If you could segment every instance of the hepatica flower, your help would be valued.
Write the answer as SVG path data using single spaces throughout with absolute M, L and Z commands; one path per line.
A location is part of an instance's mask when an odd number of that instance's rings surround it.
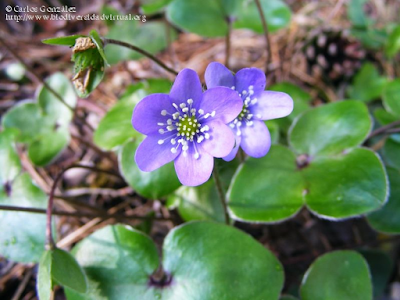
M 238 116 L 229 125 L 234 133 L 236 141 L 234 149 L 223 159 L 230 161 L 235 157 L 240 145 L 247 155 L 258 158 L 266 155 L 270 148 L 271 144 L 271 138 L 268 129 L 263 121 L 283 117 L 289 115 L 293 109 L 293 100 L 288 94 L 280 92 L 268 91 L 264 91 L 266 83 L 265 74 L 260 70 L 256 68 L 245 68 L 240 70 L 234 75 L 224 65 L 214 62 L 207 67 L 205 75 L 205 79 L 208 89 L 220 86 L 224 86 L 236 91 L 243 100 L 243 105 L 242 110 Z
M 169 94 L 153 94 L 146 97 L 139 102 L 133 111 L 132 124 L 136 130 L 147 136 L 137 149 L 135 159 L 138 166 L 142 171 L 150 172 L 173 160 L 178 177 L 182 184 L 190 186 L 200 185 L 208 180 L 213 170 L 213 157 L 224 157 L 229 154 L 234 146 L 235 140 L 234 135 L 227 124 L 235 119 L 242 109 L 243 103 L 237 93 L 229 88 L 223 87 L 215 87 L 203 92 L 199 78 L 193 70 L 185 69 L 178 74 Z

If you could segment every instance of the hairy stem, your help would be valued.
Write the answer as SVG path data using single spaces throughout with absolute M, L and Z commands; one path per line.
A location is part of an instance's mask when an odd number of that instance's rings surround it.
M 216 187 L 218 195 L 224 211 L 225 222 L 228 226 L 230 224 L 230 220 L 227 207 L 225 193 L 223 189 L 219 174 L 218 169 L 216 165 L 214 165 L 213 173 L 213 177 Z
M 397 121 L 393 122 L 385 126 L 379 128 L 371 132 L 369 136 L 368 135 L 368 139 L 370 139 L 376 136 L 382 134 L 386 134 L 395 133 L 398 131 L 396 130 L 391 129 L 397 126 L 400 126 L 400 120 Z
M 269 68 L 269 66 L 271 62 L 272 58 L 272 52 L 267 23 L 260 1 L 261 0 L 254 0 L 257 7 L 257 9 L 259 13 L 263 29 L 266 42 L 267 61 L 266 62 L 265 68 L 265 72 L 267 75 Z
M 227 17 L 226 22 L 227 20 L 228 30 L 226 35 L 225 44 L 226 44 L 225 51 L 225 65 L 229 70 L 230 66 L 229 61 L 230 61 L 231 43 L 231 37 L 232 25 L 232 21 L 230 17 Z
M 104 38 L 103 39 L 104 45 L 111 44 L 122 46 L 132 50 L 138 52 L 152 60 L 164 69 L 169 72 L 175 75 L 179 73 L 166 65 L 160 60 L 148 52 L 134 45 L 121 41 L 112 39 Z

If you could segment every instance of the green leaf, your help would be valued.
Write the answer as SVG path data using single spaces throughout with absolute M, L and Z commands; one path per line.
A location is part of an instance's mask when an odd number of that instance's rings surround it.
M 115 225 L 102 228 L 80 242 L 72 251 L 78 262 L 84 269 L 88 279 L 88 289 L 86 294 L 80 294 L 67 288 L 65 288 L 67 299 L 72 300 L 84 299 L 109 300 L 131 299 L 133 294 L 136 299 L 152 299 L 150 289 L 148 284 L 150 275 L 156 270 L 159 264 L 159 260 L 156 246 L 147 236 L 136 230 L 120 225 Z
M 373 20 L 366 16 L 364 9 L 364 5 L 370 0 L 351 0 L 348 5 L 347 9 L 347 13 L 350 20 L 355 27 L 365 28 L 372 24 Z
M 167 16 L 170 21 L 182 29 L 207 37 L 215 37 L 227 35 L 228 27 L 228 19 L 232 19 L 234 28 L 247 28 L 259 33 L 263 32 L 262 24 L 259 13 L 256 6 L 253 1 L 237 0 L 233 1 L 225 0 L 211 0 L 195 1 L 175 0 L 167 7 Z M 284 27 L 289 23 L 291 16 L 291 12 L 287 5 L 281 0 L 271 0 L 267 1 L 261 1 L 262 9 L 267 20 L 268 30 L 272 32 Z
M 216 223 L 206 222 L 194 222 L 176 228 L 169 233 L 164 241 L 163 252 L 163 266 L 168 273 L 173 274 L 172 280 L 176 283 L 171 285 L 170 289 L 165 290 L 165 299 L 177 299 L 179 294 L 182 299 L 231 299 L 274 300 L 278 298 L 283 284 L 283 275 L 282 266 L 274 256 L 260 244 L 248 235 L 232 227 Z M 240 284 L 231 284 L 234 282 L 240 282 Z
M 272 120 L 264 121 L 264 122 L 268 129 L 270 133 L 271 138 L 271 142 L 272 144 L 276 144 L 279 143 L 280 134 L 279 125 L 281 122 L 277 119 Z M 290 125 L 286 126 L 289 127 L 289 126 Z
M 157 199 L 167 196 L 175 190 L 181 185 L 176 175 L 173 162 L 167 164 L 158 169 L 151 172 L 142 172 L 137 166 L 134 159 L 137 147 L 138 147 L 142 139 L 135 139 L 137 140 L 126 143 L 119 152 L 119 167 L 127 183 L 138 193 L 146 198 Z
M 123 144 L 134 137 L 142 136 L 133 129 L 131 121 L 133 109 L 140 99 L 138 94 L 133 94 L 127 97 L 124 97 L 110 109 L 100 122 L 94 133 L 94 143 L 103 149 L 108 150 L 114 149 L 114 148 Z
M 213 37 L 224 36 L 228 30 L 228 26 L 226 20 L 226 15 L 223 10 L 220 0 L 207 0 L 197 1 L 175 0 L 167 7 L 167 16 L 168 20 L 177 26 L 187 31 L 192 32 L 207 37 Z
M 4 115 L 2 120 L 2 124 L 4 128 L 11 128 L 19 130 L 19 134 L 17 137 L 17 142 L 27 143 L 31 142 L 40 134 L 45 132 L 48 127 L 52 126 L 52 121 L 46 118 L 43 114 L 41 110 L 37 104 L 33 102 L 28 101 L 24 102 L 21 102 L 14 106 Z
M 387 82 L 387 78 L 380 76 L 380 75 L 376 67 L 371 63 L 365 63 L 355 76 L 351 86 L 347 89 L 348 96 L 352 99 L 368 102 L 376 99 L 380 97 Z
M 22 80 L 25 76 L 26 70 L 24 65 L 18 62 L 14 63 L 12 63 L 8 64 L 4 70 L 4 72 L 10 80 L 18 82 Z
M 387 40 L 385 47 L 385 53 L 387 57 L 392 58 L 400 51 L 400 25 L 397 25 L 390 34 Z
M 136 24 L 137 22 L 122 21 L 112 26 L 106 38 L 117 39 L 132 44 L 152 54 L 155 54 L 167 47 L 166 27 L 164 22 L 151 22 L 143 24 Z M 130 49 L 116 45 L 110 44 L 106 45 L 105 52 L 107 60 L 111 65 L 125 60 L 136 60 L 142 58 L 143 56 L 137 52 L 133 51 Z M 174 40 L 176 37 L 176 32 L 171 28 L 171 33 L 170 40 Z
M 374 111 L 374 116 L 376 119 L 380 124 L 381 125 L 387 125 L 400 119 L 399 117 L 397 117 L 383 109 L 384 108 L 379 108 Z
M 400 79 L 397 79 L 392 81 L 386 85 L 383 91 L 383 103 L 386 110 L 394 115 L 398 118 L 400 118 Z
M 389 138 L 390 139 L 387 139 L 384 146 L 382 150 L 383 157 L 386 164 L 387 165 L 397 169 L 400 170 L 400 154 L 399 156 L 400 150 L 400 142 Z
M 390 193 L 388 201 L 381 209 L 377 211 L 372 213 L 368 216 L 368 220 L 372 227 L 378 231 L 387 233 L 392 234 L 396 234 L 400 233 L 400 221 L 399 217 L 400 209 L 400 170 L 398 169 L 389 168 L 387 169 L 390 185 Z
M 313 263 L 304 276 L 300 292 L 302 300 L 314 300 L 318 299 L 331 300 L 372 300 L 372 288 L 369 270 L 367 264 L 361 255 L 353 251 L 336 251 L 324 255 L 320 257 Z
M 299 170 L 296 167 L 296 160 L 295 156 L 288 148 L 278 145 L 273 145 L 270 150 L 267 156 L 258 159 L 252 158 L 247 159 L 238 170 L 233 179 L 228 194 L 228 207 L 233 218 L 250 222 L 274 222 L 283 220 L 295 215 L 303 205 L 302 193 L 304 189 L 304 182 Z
M 67 46 L 71 47 L 74 46 L 76 39 L 81 37 L 85 37 L 85 35 L 74 35 L 70 36 L 67 36 L 52 38 L 42 40 L 42 43 L 52 45 L 56 45 Z
M 172 0 L 142 0 L 141 3 L 141 8 L 144 14 L 147 15 L 151 15 L 156 13 L 163 9 L 165 6 L 169 4 Z
M 361 102 L 355 101 L 340 101 L 318 107 L 306 112 L 297 119 L 292 125 L 290 132 L 289 141 L 294 150 L 299 154 L 307 154 L 312 157 L 337 154 L 347 149 L 360 145 L 367 137 L 372 127 L 372 123 L 366 105 Z
M 278 300 L 297 300 L 299 299 L 293 296 L 288 295 L 284 295 Z
M 370 272 L 372 276 L 373 291 L 374 299 L 379 299 L 383 294 L 387 286 L 389 280 L 391 276 L 393 269 L 393 263 L 391 259 L 385 252 L 377 250 L 362 250 L 359 251 L 367 262 L 369 266 Z
M 52 120 L 55 124 L 62 125 L 67 125 L 72 120 L 73 112 L 67 107 L 49 90 L 43 86 L 39 88 L 37 97 L 39 106 L 42 110 L 45 115 Z M 76 105 L 77 99 L 74 89 L 68 78 L 62 73 L 55 73 L 48 78 L 46 82 L 53 90 L 57 92 L 66 103 L 73 108 Z
M 52 260 L 52 254 L 50 250 L 43 252 L 39 262 L 37 280 L 37 289 L 38 295 L 40 300 L 51 300 L 52 284 L 51 268 Z
M 0 185 L 10 184 L 15 177 L 20 173 L 21 169 L 21 164 L 17 153 L 15 147 L 15 143 L 14 143 L 16 132 L 10 129 L 6 129 L 0 133 L 0 167 L 1 165 L 0 172 Z
M 51 251 L 52 260 L 51 267 L 51 273 L 52 277 L 55 281 L 63 286 L 81 293 L 85 293 L 87 289 L 87 280 L 84 272 L 75 259 L 71 254 L 63 250 L 57 248 Z
M 383 205 L 387 200 L 388 186 L 385 169 L 376 153 L 366 148 L 355 148 L 349 152 L 335 157 L 314 159 L 304 170 L 304 175 L 307 182 L 307 191 L 305 198 L 308 208 L 319 216 L 333 219 L 350 217 L 359 215 L 370 212 L 377 209 Z
M 38 166 L 45 166 L 52 162 L 62 151 L 66 147 L 68 146 L 70 139 L 68 128 L 61 127 L 56 129 L 49 131 L 44 134 L 39 136 L 36 140 L 31 143 L 28 148 L 28 156 L 33 163 Z
M 96 30 L 91 30 L 90 33 L 90 37 L 95 45 L 104 62 L 104 65 L 108 65 L 106 57 L 104 52 L 104 48 L 103 43 L 100 36 Z
M 158 255 L 154 243 L 148 238 L 139 232 L 120 226 L 108 226 L 96 232 L 78 244 L 74 251 L 78 261 L 85 269 L 89 279 L 89 290 L 85 295 L 74 293 L 66 288 L 66 292 L 68 300 L 89 299 L 131 299 L 133 294 L 138 299 L 162 299 L 166 300 L 185 299 L 215 299 L 228 300 L 232 299 L 273 300 L 278 299 L 283 283 L 283 275 L 282 266 L 274 256 L 260 244 L 246 234 L 232 227 L 220 224 L 208 222 L 194 222 L 177 227 L 170 232 L 164 240 L 163 253 L 163 267 L 166 274 L 170 276 L 171 283 L 164 288 L 157 287 L 155 283 L 151 283 L 150 276 L 158 268 Z M 241 282 L 232 286 L 232 282 Z
M 274 32 L 280 29 L 285 27 L 289 24 L 291 17 L 291 10 L 283 1 L 279 0 L 270 0 L 266 1 L 260 1 L 265 18 L 266 18 L 268 30 L 270 32 Z M 261 34 L 264 32 L 260 16 L 254 1 L 242 1 L 236 13 L 237 19 L 234 23 L 234 28 L 247 28 L 252 30 L 257 33 Z M 230 3 L 228 0 L 228 6 Z
M 224 223 L 225 221 L 223 208 L 218 196 L 213 179 L 197 187 L 182 186 L 172 195 L 168 198 L 168 202 L 173 203 L 177 208 L 182 219 L 186 221 L 197 220 L 206 220 Z
M 387 39 L 387 33 L 385 28 L 381 29 L 379 29 L 373 26 L 372 26 L 368 28 L 354 28 L 350 30 L 350 35 L 359 40 L 362 44 L 362 45 L 368 49 L 376 50 L 380 50 L 384 45 Z
M 2 233 L 0 236 L 0 255 L 17 262 L 37 262 L 40 258 L 44 250 L 46 221 L 46 215 L 35 214 L 24 212 L 0 211 L 0 226 Z M 47 197 L 38 187 L 33 184 L 31 178 L 25 173 L 15 178 L 10 187 L 8 193 L 1 184 L 0 189 L 0 205 L 8 205 L 22 207 L 44 208 L 47 204 Z

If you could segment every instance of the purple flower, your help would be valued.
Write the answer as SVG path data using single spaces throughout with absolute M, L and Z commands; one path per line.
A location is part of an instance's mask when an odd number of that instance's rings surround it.
M 178 177 L 182 184 L 189 186 L 199 185 L 207 181 L 212 173 L 214 162 L 213 157 L 224 157 L 229 154 L 234 146 L 235 140 L 234 135 L 226 124 L 234 120 L 242 109 L 243 103 L 237 93 L 226 87 L 216 87 L 203 92 L 199 78 L 195 71 L 188 69 L 184 69 L 178 75 L 171 89 L 170 94 L 153 94 L 146 97 L 137 104 L 133 112 L 132 125 L 138 131 L 147 136 L 137 149 L 135 159 L 138 166 L 142 171 L 150 172 L 173 160 Z
M 265 74 L 260 70 L 256 68 L 245 68 L 240 70 L 234 75 L 223 65 L 214 61 L 208 65 L 205 74 L 205 79 L 208 89 L 223 86 L 236 90 L 243 100 L 243 108 L 239 115 L 229 125 L 235 134 L 236 143 L 233 149 L 223 160 L 230 161 L 235 157 L 240 145 L 247 155 L 258 158 L 266 155 L 270 148 L 271 144 L 271 138 L 268 129 L 263 121 L 283 117 L 289 115 L 293 109 L 293 100 L 288 94 L 280 92 L 264 91 L 266 83 Z

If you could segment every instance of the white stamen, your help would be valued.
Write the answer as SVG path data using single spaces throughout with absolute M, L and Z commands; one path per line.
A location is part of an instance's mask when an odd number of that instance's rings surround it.
M 177 149 L 175 148 L 171 148 L 171 152 L 175 154 L 177 151 Z
M 176 140 L 175 139 L 171 139 L 171 144 L 174 145 L 176 144 Z
M 193 99 L 188 99 L 187 102 L 190 106 L 191 105 L 193 104 Z
M 177 104 L 173 103 L 171 104 L 175 107 L 174 108 L 178 110 L 178 108 Z
M 180 108 L 185 108 L 186 106 L 186 104 L 185 103 L 181 103 L 180 106 Z
M 160 140 L 162 139 L 158 140 L 158 144 L 160 145 L 164 143 L 164 140 Z
M 161 113 L 162 116 L 166 116 L 167 115 L 167 111 L 166 110 L 162 110 Z
M 199 109 L 198 112 L 200 115 L 204 114 L 204 110 L 203 109 Z
M 196 160 L 199 159 L 199 155 L 200 157 L 199 152 L 198 154 L 197 152 L 193 155 Z
M 157 131 L 161 134 L 164 134 L 165 130 L 164 132 L 164 129 L 159 129 L 159 131 Z
M 235 90 L 235 86 L 232 86 L 231 89 L 234 90 Z
M 165 124 L 160 122 L 156 124 L 159 126 L 164 126 Z

